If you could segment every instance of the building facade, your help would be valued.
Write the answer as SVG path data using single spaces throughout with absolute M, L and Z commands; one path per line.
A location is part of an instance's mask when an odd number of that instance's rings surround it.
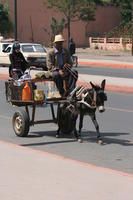
M 18 40 L 22 42 L 30 42 L 32 41 L 41 43 L 46 45 L 47 47 L 50 43 L 51 37 L 51 27 L 50 29 L 51 19 L 53 15 L 59 21 L 62 17 L 61 13 L 57 11 L 49 9 L 43 4 L 43 0 L 17 0 L 17 4 L 18 28 Z M 120 21 L 120 14 L 118 9 L 110 6 L 111 7 L 99 7 L 96 11 L 96 19 L 95 21 L 91 21 L 87 23 L 79 21 L 77 22 L 72 22 L 71 25 L 71 37 L 74 38 L 75 42 L 76 42 L 77 46 L 87 46 L 89 45 L 89 41 L 88 36 L 98 35 L 102 36 L 104 33 L 109 31 L 114 27 L 118 25 Z M 14 0 L 0 0 L 0 3 L 7 3 L 9 6 L 11 18 L 13 23 L 14 23 Z M 65 38 L 67 38 L 67 28 L 66 30 L 65 28 L 63 33 Z M 13 37 L 14 35 L 15 34 L 10 35 Z

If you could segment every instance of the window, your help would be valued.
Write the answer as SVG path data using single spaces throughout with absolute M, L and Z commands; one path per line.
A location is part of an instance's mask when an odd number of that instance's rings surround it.
M 7 53 L 11 52 L 11 47 L 8 47 L 2 51 L 5 53 Z
M 22 52 L 34 52 L 34 49 L 32 45 L 22 45 L 21 49 L 22 47 Z
M 46 52 L 45 48 L 41 45 L 34 45 L 35 51 L 38 52 Z
M 7 44 L 3 44 L 2 46 L 2 50 L 5 50 L 9 44 L 8 42 Z

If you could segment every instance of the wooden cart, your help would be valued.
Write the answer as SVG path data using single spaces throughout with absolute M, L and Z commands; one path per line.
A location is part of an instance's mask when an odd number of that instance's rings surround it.
M 63 117 L 60 111 L 61 111 L 61 105 L 67 104 L 68 103 L 69 105 L 69 100 L 60 98 L 48 98 L 46 102 L 42 101 L 33 101 L 35 100 L 27 101 L 22 101 L 21 98 L 22 97 L 18 98 L 20 95 L 21 97 L 22 88 L 19 88 L 18 90 L 17 85 L 15 89 L 13 89 L 13 82 L 10 81 L 12 80 L 9 80 L 5 82 L 5 90 L 6 98 L 7 102 L 14 106 L 17 106 L 19 109 L 13 114 L 12 121 L 13 128 L 16 135 L 20 137 L 25 137 L 28 135 L 30 128 L 30 126 L 34 126 L 36 124 L 51 123 L 55 123 L 60 124 L 60 126 L 61 132 L 65 133 L 69 133 L 73 131 L 73 126 L 71 117 L 72 116 L 67 113 L 67 116 Z M 44 104 L 44 103 L 48 105 L 51 111 L 52 118 L 51 119 L 43 120 L 36 120 L 35 118 L 35 114 L 37 107 L 37 105 L 41 105 Z M 56 113 L 55 112 L 55 107 L 54 109 L 55 104 L 57 106 Z M 31 81 L 31 85 L 35 83 L 35 81 Z M 29 111 L 29 106 L 31 109 L 31 114 Z M 45 109 L 44 106 L 43 109 Z M 53 80 L 48 80 L 51 81 Z M 15 93 L 17 93 L 18 91 L 18 94 Z M 12 84 L 12 88 L 11 86 Z M 17 95 L 17 99 L 16 98 Z

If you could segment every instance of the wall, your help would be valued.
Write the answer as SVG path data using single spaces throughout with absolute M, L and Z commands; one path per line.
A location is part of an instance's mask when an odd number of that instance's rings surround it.
M 95 21 L 88 22 L 87 29 L 88 35 L 89 33 L 91 37 L 95 32 L 95 35 L 102 36 L 103 36 L 105 32 L 107 32 L 111 31 L 112 28 L 117 26 L 119 24 L 120 20 L 120 14 L 118 8 L 112 7 L 113 6 L 109 6 L 107 7 L 99 7 L 96 12 L 96 14 Z
M 34 40 L 34 42 L 38 42 L 43 43 L 47 46 L 50 42 L 50 37 L 48 33 L 44 31 L 44 27 L 45 28 L 50 32 L 50 25 L 52 16 L 56 17 L 57 19 L 61 19 L 61 14 L 59 12 L 52 10 L 48 10 L 43 4 L 43 0 L 18 0 L 18 38 L 20 41 L 27 42 Z M 97 33 L 102 35 L 105 31 L 109 31 L 110 30 L 115 26 L 119 24 L 120 20 L 120 15 L 118 9 L 111 7 L 99 7 L 96 11 L 96 21 L 86 23 L 79 21 L 71 24 L 71 35 L 74 39 L 78 47 L 79 46 L 87 46 L 89 45 L 88 40 L 88 33 Z M 0 0 L 0 2 L 8 3 L 10 10 L 12 21 L 14 21 L 14 0 Z M 66 39 L 67 37 L 67 30 L 65 29 L 63 34 Z
M 131 50 L 132 44 L 132 40 L 129 38 L 101 38 L 95 37 L 97 38 L 90 37 L 89 40 L 90 48 L 96 49 L 111 50 Z

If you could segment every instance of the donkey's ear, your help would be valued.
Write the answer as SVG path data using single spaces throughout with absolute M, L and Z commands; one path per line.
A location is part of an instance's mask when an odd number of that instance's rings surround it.
M 96 86 L 90 81 L 90 84 L 92 87 L 93 88 Z
M 91 81 L 90 84 L 92 87 L 92 88 L 96 89 L 97 88 L 96 85 L 94 85 Z
M 104 91 L 106 80 L 104 79 L 101 84 L 101 89 L 103 89 Z

